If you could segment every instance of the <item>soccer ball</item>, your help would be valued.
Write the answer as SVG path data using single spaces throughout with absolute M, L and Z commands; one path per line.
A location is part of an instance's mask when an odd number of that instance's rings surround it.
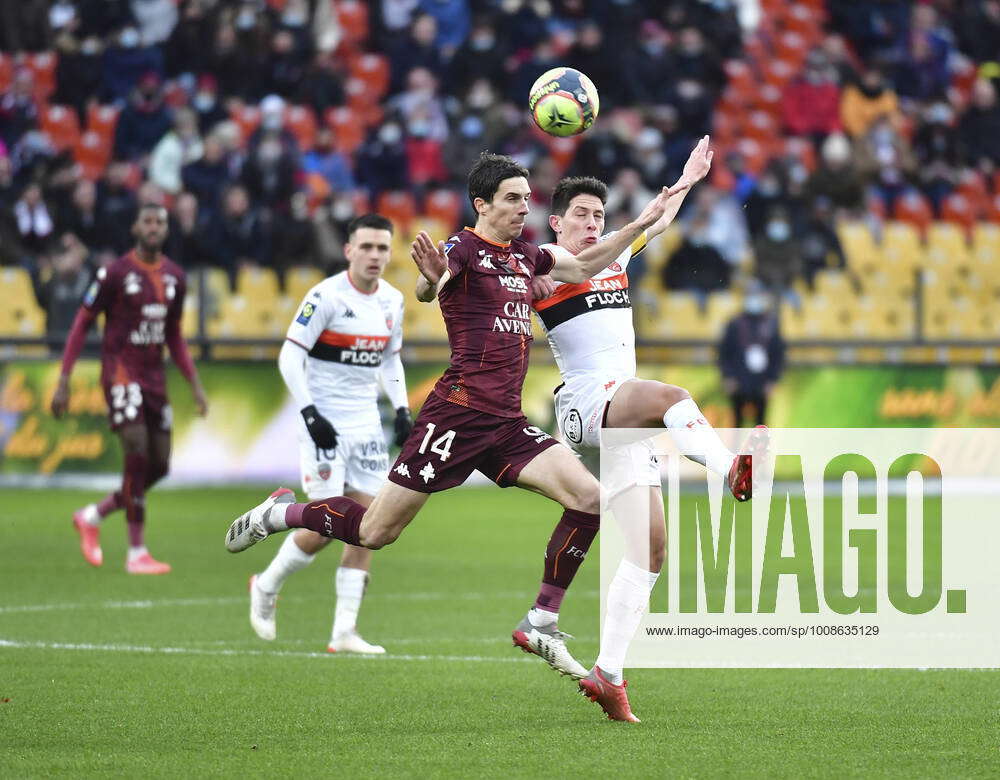
M 599 95 L 593 82 L 584 74 L 577 70 L 566 67 L 559 67 L 550 70 L 541 75 L 532 86 L 529 97 L 529 106 L 534 120 L 540 129 L 549 134 L 562 137 L 571 136 L 584 132 L 592 126 L 599 113 Z

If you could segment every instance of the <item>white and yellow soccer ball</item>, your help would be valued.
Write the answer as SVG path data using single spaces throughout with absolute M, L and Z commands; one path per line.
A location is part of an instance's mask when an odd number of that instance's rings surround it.
M 557 67 L 542 74 L 532 86 L 529 96 L 529 108 L 535 122 L 540 129 L 549 134 L 562 137 L 576 135 L 584 132 L 592 126 L 598 115 L 600 106 L 598 91 L 589 77 L 577 70 L 567 67 Z

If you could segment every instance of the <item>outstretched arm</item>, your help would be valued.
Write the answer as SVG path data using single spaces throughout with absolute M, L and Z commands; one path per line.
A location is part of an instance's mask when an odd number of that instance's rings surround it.
M 416 291 L 416 298 L 423 302 L 433 301 L 441 288 L 445 285 L 451 276 L 448 264 L 444 241 L 439 241 L 436 248 L 426 231 L 421 231 L 414 240 L 411 246 L 411 256 L 421 273 L 417 280 Z
M 663 214 L 657 222 L 647 229 L 647 239 L 651 239 L 663 232 L 676 216 L 687 194 L 693 186 L 707 175 L 711 167 L 714 151 L 709 149 L 709 136 L 705 135 L 699 142 L 691 153 L 685 165 L 681 176 L 670 189 L 670 195 L 667 201 Z

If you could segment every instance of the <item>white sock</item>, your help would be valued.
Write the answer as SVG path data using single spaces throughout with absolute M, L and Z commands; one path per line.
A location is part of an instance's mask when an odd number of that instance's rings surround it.
M 360 607 L 368 579 L 368 571 L 361 569 L 340 566 L 336 572 L 335 579 L 336 601 L 332 637 L 336 639 L 355 630 Z
M 529 623 L 534 627 L 538 628 L 556 623 L 558 620 L 558 613 L 540 609 L 536 607 L 532 607 L 528 614 Z
M 667 410 L 663 417 L 664 426 L 670 431 L 673 440 L 682 454 L 724 477 L 727 477 L 736 455 L 726 447 L 712 427 L 707 421 L 693 399 L 687 398 L 676 403 Z
M 98 512 L 97 505 L 92 503 L 84 507 L 80 510 L 80 514 L 84 522 L 92 526 L 100 526 L 103 519 Z
M 129 546 L 127 554 L 127 561 L 131 562 L 140 557 L 148 553 L 148 551 L 145 545 L 141 545 L 139 546 Z
M 268 520 L 270 524 L 280 531 L 289 529 L 285 519 L 286 513 L 291 504 L 287 503 L 279 503 L 273 505 Z
M 648 604 L 651 590 L 659 575 L 623 559 L 620 564 L 609 586 L 606 613 L 599 655 L 595 664 L 613 684 L 621 685 L 623 677 L 623 667 L 628 647 L 632 640 Z
M 295 533 L 288 533 L 285 538 L 278 552 L 264 571 L 257 578 L 257 587 L 267 593 L 275 593 L 279 592 L 284 582 L 291 574 L 308 566 L 315 559 L 315 554 L 309 554 L 301 550 L 295 541 Z

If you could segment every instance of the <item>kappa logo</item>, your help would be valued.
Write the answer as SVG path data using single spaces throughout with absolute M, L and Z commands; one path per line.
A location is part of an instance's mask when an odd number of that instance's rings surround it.
M 486 255 L 481 258 L 479 266 L 495 270 L 495 266 L 492 262 L 492 255 Z
M 345 310 L 343 314 L 343 318 L 351 319 L 356 318 L 356 314 L 349 307 L 345 307 Z
M 394 468 L 394 472 L 399 474 L 407 478 L 412 478 L 407 463 L 401 463 Z
M 432 464 L 428 462 L 420 471 L 418 475 L 422 477 L 425 484 L 436 477 L 436 473 L 434 469 Z

